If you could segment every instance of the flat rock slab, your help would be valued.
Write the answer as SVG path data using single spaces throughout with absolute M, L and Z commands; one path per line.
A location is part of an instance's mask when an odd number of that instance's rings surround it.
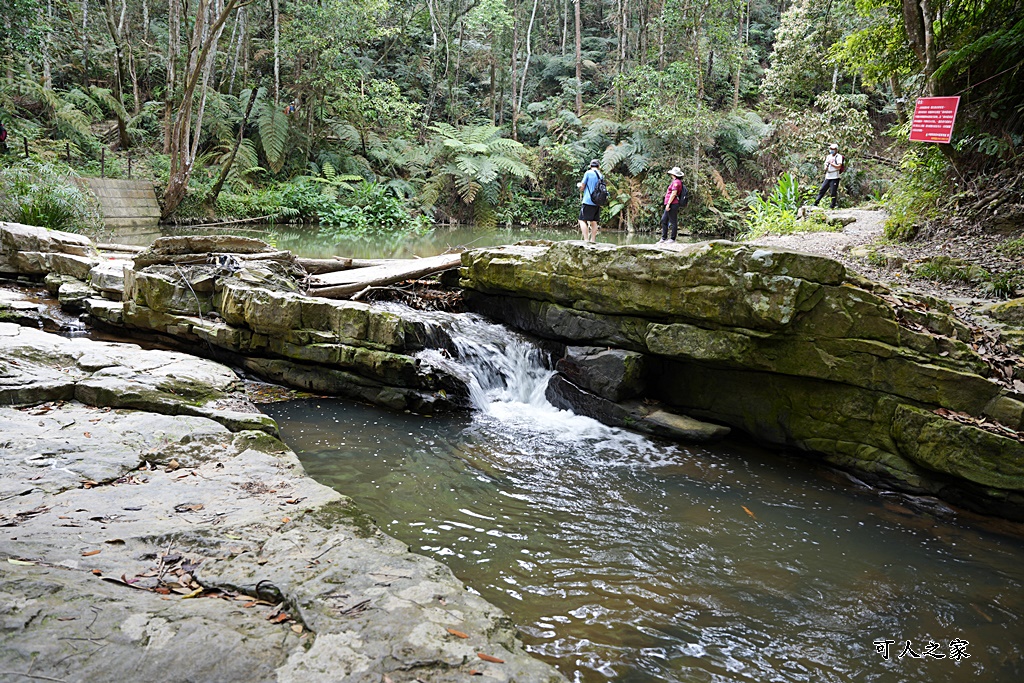
M 307 477 L 293 452 L 267 432 L 198 415 L 145 412 L 103 405 L 109 394 L 98 392 L 95 406 L 72 399 L 0 408 L 0 669 L 3 680 L 119 681 L 465 681 L 473 670 L 500 681 L 564 681 L 554 669 L 526 655 L 507 617 L 470 592 L 445 567 L 386 536 L 345 497 Z M 31 380 L 55 386 L 168 372 L 181 354 L 115 348 L 123 346 L 23 333 L 0 324 L 5 382 Z M 227 378 L 212 367 L 205 369 L 211 390 Z M 480 652 L 505 661 L 500 664 L 482 660 Z

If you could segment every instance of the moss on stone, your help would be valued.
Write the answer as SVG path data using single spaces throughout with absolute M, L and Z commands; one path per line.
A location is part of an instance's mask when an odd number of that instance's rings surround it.
M 364 538 L 369 538 L 379 533 L 379 529 L 374 520 L 367 515 L 349 498 L 343 496 L 341 500 L 330 502 L 308 511 L 304 516 L 327 530 L 339 526 L 343 526 L 353 529 L 357 537 Z

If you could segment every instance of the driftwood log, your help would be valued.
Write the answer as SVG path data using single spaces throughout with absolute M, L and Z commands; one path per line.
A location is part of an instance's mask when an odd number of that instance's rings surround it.
M 296 262 L 312 275 L 318 275 L 357 268 L 364 268 L 385 265 L 394 263 L 397 259 L 358 259 L 336 256 L 328 259 L 298 258 Z
M 328 298 L 347 298 L 368 287 L 381 287 L 411 279 L 416 279 L 461 266 L 461 256 L 457 254 L 445 254 L 440 256 L 418 259 L 391 260 L 385 264 L 330 273 L 312 277 L 308 294 Z

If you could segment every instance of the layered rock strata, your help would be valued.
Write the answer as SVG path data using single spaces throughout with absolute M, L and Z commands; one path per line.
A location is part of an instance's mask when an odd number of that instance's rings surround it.
M 463 681 L 475 673 L 502 681 L 564 681 L 554 669 L 526 655 L 507 616 L 464 587 L 443 564 L 409 552 L 407 547 L 383 534 L 348 498 L 307 478 L 295 454 L 276 438 L 277 425 L 248 402 L 233 371 L 217 363 L 174 352 L 140 350 L 137 346 L 64 338 L 9 323 L 0 323 L 0 602 L 0 666 L 4 680 L 29 679 L 92 683 L 153 680 L 241 682 L 358 681 Z
M 469 308 L 542 337 L 569 344 L 616 348 L 641 354 L 647 369 L 642 395 L 689 414 L 743 430 L 766 442 L 817 454 L 829 462 L 913 492 L 937 494 L 975 508 L 1017 518 L 1024 518 L 1024 398 L 1004 376 L 993 377 L 989 364 L 970 347 L 971 332 L 943 301 L 908 298 L 847 272 L 840 263 L 822 257 L 726 242 L 710 242 L 663 249 L 645 246 L 621 247 L 564 242 L 523 244 L 464 253 L 462 280 Z M 555 380 L 587 392 L 569 372 Z
M 332 300 L 302 295 L 305 272 L 292 253 L 277 251 L 258 239 L 224 236 L 162 238 L 130 260 L 103 256 L 86 237 L 17 224 L 0 223 L 0 273 L 41 277 L 68 311 L 86 311 L 93 321 L 139 333 L 158 335 L 161 341 L 189 351 L 231 361 L 267 379 L 315 392 L 346 396 L 397 409 L 430 412 L 467 401 L 467 390 L 462 383 L 412 356 L 429 342 L 442 345 L 423 324 L 360 302 Z

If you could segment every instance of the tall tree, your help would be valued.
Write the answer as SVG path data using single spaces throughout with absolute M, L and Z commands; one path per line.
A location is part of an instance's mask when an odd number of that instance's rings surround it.
M 183 80 L 182 94 L 172 128 L 169 153 L 171 161 L 168 181 L 164 196 L 163 218 L 167 218 L 175 211 L 185 196 L 198 152 L 200 133 L 207 97 L 209 81 L 214 67 L 217 45 L 227 20 L 238 8 L 243 0 L 197 0 L 193 20 L 193 28 L 189 42 L 189 56 Z M 195 99 L 199 89 L 198 105 Z

